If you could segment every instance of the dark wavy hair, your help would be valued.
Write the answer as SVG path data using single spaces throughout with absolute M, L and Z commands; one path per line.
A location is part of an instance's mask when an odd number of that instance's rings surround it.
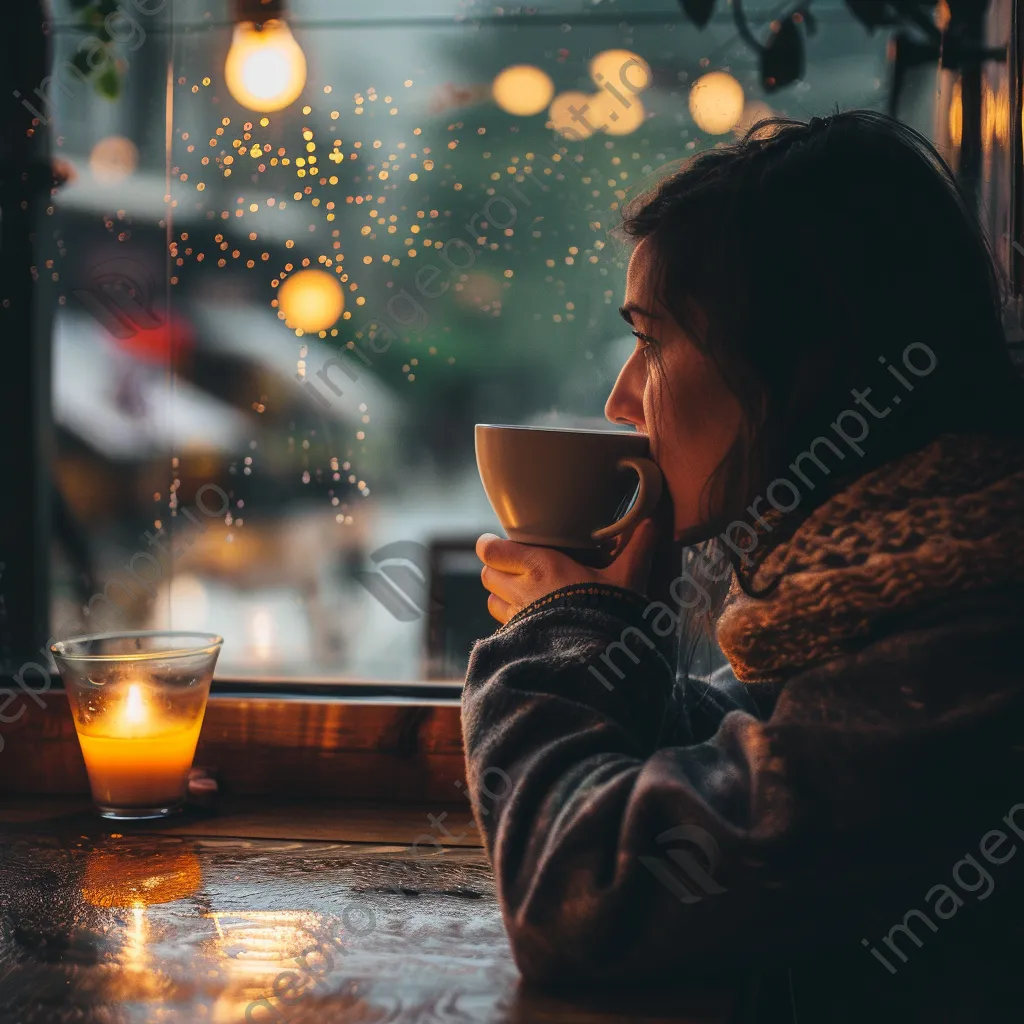
M 774 479 L 792 475 L 792 460 L 822 437 L 846 454 L 840 462 L 820 440 L 815 451 L 826 467 L 761 545 L 762 554 L 791 533 L 807 514 L 856 476 L 925 445 L 943 433 L 1024 434 L 1024 386 L 1006 349 L 1002 317 L 1002 285 L 983 231 L 949 167 L 923 135 L 877 111 L 856 110 L 803 122 L 776 117 L 758 122 L 736 143 L 702 153 L 626 204 L 619 233 L 634 243 L 651 240 L 655 296 L 715 365 L 744 412 L 744 428 L 711 477 L 701 501 L 708 514 L 701 533 L 707 538 L 738 520 L 754 524 L 749 505 Z M 850 408 L 871 422 L 859 456 L 839 438 L 834 423 Z M 742 587 L 753 593 L 739 553 L 726 549 Z M 876 407 L 889 405 L 885 417 L 872 417 L 853 397 L 857 394 Z M 842 421 L 849 434 L 860 428 L 849 414 Z M 914 387 L 909 394 L 893 370 Z

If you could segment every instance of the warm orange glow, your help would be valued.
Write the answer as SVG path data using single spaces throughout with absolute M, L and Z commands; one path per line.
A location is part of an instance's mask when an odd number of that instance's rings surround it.
M 1007 88 L 1002 88 L 998 94 L 986 81 L 983 85 L 982 102 L 982 133 L 983 143 L 987 150 L 994 143 L 1004 147 L 1008 145 L 1010 130 L 1010 119 L 1009 98 Z
M 295 272 L 283 281 L 278 290 L 278 304 L 288 327 L 308 333 L 316 333 L 332 326 L 344 311 L 344 296 L 341 285 L 336 276 L 321 270 L 309 269 Z
M 481 272 L 472 272 L 466 275 L 466 281 L 456 284 L 456 299 L 461 305 L 474 308 L 489 307 L 493 304 L 500 301 L 502 294 L 502 288 L 501 283 L 487 273 Z
M 1004 86 L 995 97 L 995 132 L 996 140 L 1004 146 L 1009 146 L 1011 127 L 1011 117 L 1010 102 L 1008 86 Z
M 229 91 L 238 103 L 250 110 L 267 113 L 280 110 L 292 104 L 301 94 L 306 82 L 307 68 L 305 55 L 285 22 L 271 18 L 259 29 L 250 21 L 236 25 L 225 65 L 225 79 Z
M 569 90 L 556 96 L 549 109 L 547 126 L 569 139 L 580 140 L 600 131 L 610 135 L 627 135 L 637 130 L 646 120 L 646 112 L 638 94 L 652 83 L 650 66 L 634 52 L 623 49 L 601 51 L 592 58 L 587 68 L 597 89 L 591 94 Z
M 554 83 L 544 71 L 531 65 L 513 65 L 502 70 L 495 78 L 492 84 L 492 96 L 496 104 L 507 113 L 518 116 L 531 116 L 542 112 L 550 103 L 555 91 Z
M 89 160 L 90 170 L 96 179 L 105 182 L 119 182 L 130 176 L 136 169 L 138 162 L 138 150 L 131 140 L 118 136 L 111 136 L 101 140 L 93 147 Z
M 202 724 L 202 716 L 184 725 L 169 723 L 163 726 L 150 720 L 150 714 L 146 708 L 132 705 L 130 697 L 119 722 L 104 723 L 103 728 L 112 728 L 111 733 L 91 734 L 78 725 L 78 734 L 93 796 L 98 804 L 122 808 L 149 808 L 175 804 L 184 798 L 187 781 Z
M 744 107 L 744 94 L 741 84 L 731 75 L 721 70 L 704 75 L 693 84 L 689 97 L 690 113 L 700 129 L 710 134 L 723 134 L 728 132 L 740 121 Z
M 637 54 L 625 49 L 609 49 L 596 54 L 589 63 L 588 70 L 591 78 L 598 87 L 604 88 L 605 83 L 610 83 L 611 87 L 628 97 L 648 87 L 652 79 L 651 70 L 648 64 Z
M 626 103 L 622 102 L 609 92 L 600 90 L 591 100 L 591 111 L 587 116 L 595 126 L 601 127 L 604 133 L 610 135 L 627 135 L 638 129 L 644 123 L 646 111 L 643 104 L 638 96 L 625 93 Z
M 587 127 L 588 123 L 595 128 L 600 125 L 600 119 L 595 119 L 594 105 L 595 97 L 579 91 L 566 91 L 556 96 L 548 111 L 548 124 L 558 133 L 572 140 L 584 139 L 594 133 L 592 129 Z M 576 111 L 575 115 L 570 111 L 570 107 Z
M 191 896 L 202 886 L 200 859 L 192 850 L 138 850 L 122 849 L 117 846 L 90 852 L 87 857 L 82 885 L 82 896 L 89 905 L 100 907 L 137 907 L 169 902 Z
M 147 719 L 147 714 L 143 704 L 141 690 L 139 684 L 130 684 L 128 688 L 128 694 L 125 705 L 124 720 L 127 724 L 136 725 L 144 723 Z
M 948 130 L 950 141 L 954 147 L 960 147 L 962 139 L 963 116 L 962 105 L 962 91 L 961 82 L 958 78 L 952 88 L 948 113 Z

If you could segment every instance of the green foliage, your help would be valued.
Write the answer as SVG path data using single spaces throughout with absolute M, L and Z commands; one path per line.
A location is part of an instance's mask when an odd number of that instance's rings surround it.
M 122 92 L 121 75 L 116 66 L 113 40 L 105 20 L 118 10 L 119 0 L 68 0 L 79 13 L 78 21 L 91 38 L 90 46 L 77 50 L 72 59 L 73 66 L 87 79 L 92 79 L 97 94 L 110 101 L 118 100 Z M 96 51 L 95 41 L 103 44 L 108 59 L 101 64 L 90 63 L 89 54 Z
M 114 63 L 110 60 L 95 79 L 95 87 L 98 94 L 111 101 L 118 99 L 122 90 L 122 82 L 121 77 Z

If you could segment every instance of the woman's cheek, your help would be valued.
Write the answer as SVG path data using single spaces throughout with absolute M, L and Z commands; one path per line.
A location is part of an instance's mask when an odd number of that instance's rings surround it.
M 657 458 L 657 454 L 661 449 L 663 440 L 661 436 L 662 416 L 664 410 L 660 408 L 661 404 L 661 389 L 649 375 L 644 389 L 643 404 L 645 427 L 645 431 L 650 439 L 652 457 Z
M 672 500 L 676 534 L 691 530 L 700 525 L 699 503 L 700 497 L 700 481 L 696 481 L 691 474 L 687 473 L 679 460 L 667 466 L 665 474 L 666 484 Z

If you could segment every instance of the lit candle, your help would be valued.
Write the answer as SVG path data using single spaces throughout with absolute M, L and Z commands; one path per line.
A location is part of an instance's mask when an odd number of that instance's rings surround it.
M 96 634 L 53 643 L 50 648 L 64 683 L 94 797 L 101 815 L 113 819 L 161 818 L 179 809 L 186 795 L 189 771 L 198 741 L 214 671 L 224 638 L 212 633 L 173 631 L 139 631 L 120 634 Z
M 182 723 L 160 713 L 147 699 L 147 688 L 137 682 L 127 685 L 125 700 L 120 708 L 102 716 L 98 723 L 99 732 L 78 731 L 94 799 L 99 805 L 123 808 L 155 808 L 178 803 L 183 799 L 203 719 L 202 714 Z

